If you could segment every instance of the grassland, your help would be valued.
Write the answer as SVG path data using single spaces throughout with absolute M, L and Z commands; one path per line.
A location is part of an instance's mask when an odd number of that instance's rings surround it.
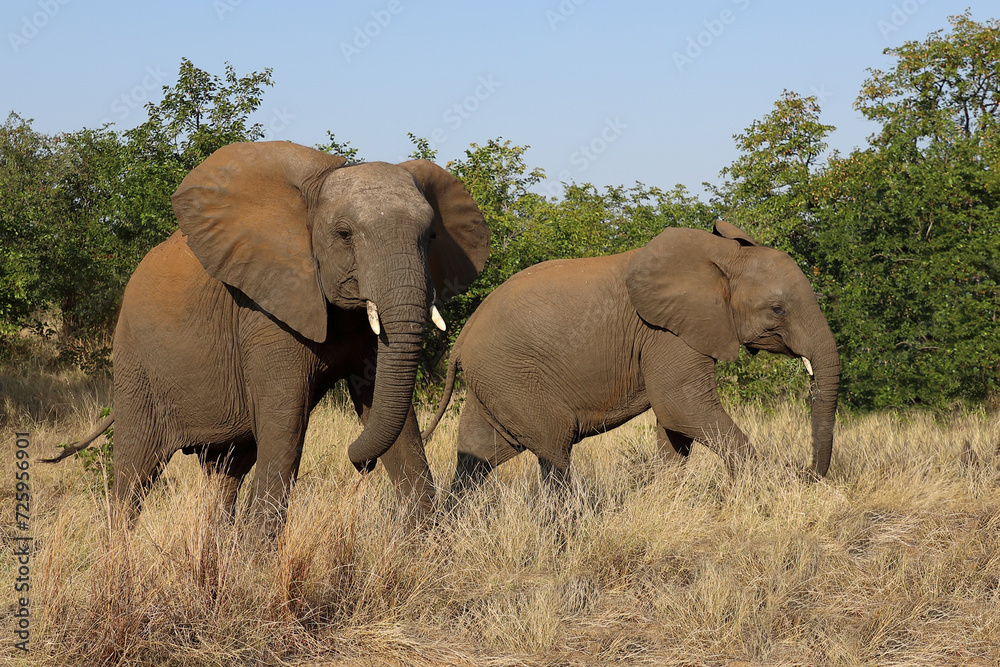
M 1000 421 L 988 412 L 958 414 L 944 421 L 925 415 L 871 415 L 840 420 L 830 476 L 819 484 L 802 483 L 795 470 L 809 458 L 808 421 L 803 409 L 736 406 L 731 410 L 767 457 L 761 468 L 732 481 L 715 455 L 698 445 L 684 468 L 659 465 L 648 415 L 614 432 L 587 440 L 574 450 L 575 488 L 558 503 L 539 488 L 537 463 L 528 453 L 503 466 L 488 485 L 455 505 L 445 492 L 453 470 L 457 414 L 451 410 L 427 448 L 439 492 L 434 516 L 420 530 L 401 529 L 392 488 L 381 471 L 361 479 L 349 464 L 344 451 L 360 427 L 346 406 L 327 400 L 313 415 L 285 530 L 274 543 L 249 540 L 242 517 L 233 525 L 214 518 L 212 485 L 203 478 L 191 456 L 176 455 L 131 534 L 111 532 L 99 479 L 73 458 L 55 466 L 32 462 L 31 654 L 13 650 L 14 589 L 4 584 L 1 660 L 11 664 L 63 665 L 1000 665 Z M 4 581 L 13 581 L 15 431 L 28 431 L 36 459 L 89 431 L 100 408 L 111 403 L 109 385 L 72 373 L 54 375 L 38 367 L 2 374 L 0 442 Z

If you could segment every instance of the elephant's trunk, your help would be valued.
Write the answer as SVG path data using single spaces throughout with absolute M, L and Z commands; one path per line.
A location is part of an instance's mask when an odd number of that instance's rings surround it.
M 839 355 L 834 337 L 821 313 L 820 322 L 813 327 L 814 343 L 804 356 L 811 362 L 814 374 L 812 389 L 813 398 L 812 407 L 812 429 L 813 459 L 811 469 L 817 476 L 823 477 L 829 469 L 831 457 L 841 368 Z
M 428 313 L 427 306 L 429 288 L 426 270 L 416 269 L 402 272 L 416 274 L 410 285 L 381 290 L 373 290 L 372 302 L 377 306 L 381 330 L 378 340 L 377 364 L 370 411 L 364 430 L 348 449 L 349 457 L 359 471 L 369 471 L 373 469 L 378 458 L 390 448 L 401 432 L 411 405 L 419 354 Z

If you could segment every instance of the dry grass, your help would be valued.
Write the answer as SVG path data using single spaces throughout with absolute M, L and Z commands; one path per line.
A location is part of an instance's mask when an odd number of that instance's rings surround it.
M 344 407 L 327 402 L 314 414 L 285 530 L 275 543 L 256 543 L 242 526 L 213 521 L 213 490 L 188 456 L 176 456 L 133 533 L 109 534 L 105 504 L 73 458 L 55 467 L 33 462 L 31 598 L 31 655 L 26 659 L 11 648 L 12 622 L 5 618 L 0 660 L 33 665 L 728 665 L 987 665 L 1000 663 L 1000 430 L 996 417 L 964 414 L 943 425 L 926 416 L 873 415 L 840 423 L 830 476 L 816 485 L 801 482 L 795 468 L 808 458 L 808 422 L 801 410 L 734 409 L 768 460 L 760 469 L 732 482 L 716 456 L 697 446 L 686 468 L 667 468 L 657 464 L 648 415 L 608 435 L 586 441 L 574 451 L 575 489 L 560 501 L 539 490 L 536 460 L 526 454 L 502 467 L 490 483 L 454 507 L 440 492 L 437 510 L 427 526 L 412 532 L 399 528 L 392 489 L 381 472 L 361 480 L 343 451 L 360 428 Z M 88 431 L 99 408 L 109 402 L 108 389 L 71 374 L 45 380 L 41 372 L 19 384 L 4 378 L 6 420 L 0 432 L 4 479 L 13 480 L 14 430 L 29 430 L 35 458 Z M 445 488 L 452 474 L 457 417 L 450 413 L 427 448 L 436 481 Z M 14 535 L 12 483 L 2 484 L 4 542 Z M 1 565 L 12 582 L 15 568 L 9 555 Z M 8 610 L 14 609 L 12 588 L 6 585 Z

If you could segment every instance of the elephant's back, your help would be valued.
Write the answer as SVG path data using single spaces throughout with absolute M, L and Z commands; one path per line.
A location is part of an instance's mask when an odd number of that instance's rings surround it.
M 186 237 L 178 231 L 151 250 L 140 262 L 127 284 L 123 298 L 122 313 L 137 317 L 143 316 L 156 320 L 165 310 L 172 311 L 182 306 L 187 307 L 190 302 L 191 293 L 195 291 L 202 292 L 213 282 L 186 243 Z M 218 287 L 224 289 L 220 283 Z
M 593 316 L 595 309 L 603 309 L 610 301 L 628 293 L 624 289 L 624 273 L 632 252 L 602 257 L 550 260 L 529 267 L 515 274 L 487 297 L 480 308 L 502 317 L 520 313 L 533 321 L 556 319 L 562 322 L 578 317 Z
M 128 326 L 135 340 L 141 345 L 144 340 L 150 345 L 187 341 L 206 332 L 201 330 L 206 323 L 224 315 L 223 311 L 233 308 L 233 300 L 224 284 L 211 278 L 188 247 L 185 236 L 178 231 L 150 251 L 137 266 L 125 289 L 119 319 L 119 327 Z
M 546 261 L 523 270 L 509 279 L 487 297 L 466 324 L 458 341 L 463 368 L 467 371 L 476 366 L 493 370 L 498 363 L 527 366 L 536 364 L 560 366 L 577 363 L 589 340 L 606 336 L 624 326 L 627 314 L 622 306 L 629 302 L 624 283 L 624 273 L 629 260 L 628 253 L 604 257 Z

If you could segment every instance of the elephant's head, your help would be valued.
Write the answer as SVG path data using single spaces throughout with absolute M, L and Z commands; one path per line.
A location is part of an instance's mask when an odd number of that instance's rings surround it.
M 328 304 L 345 309 L 368 309 L 369 320 L 378 339 L 378 358 L 371 416 L 362 433 L 349 449 L 350 459 L 360 469 L 369 469 L 398 437 L 410 406 L 423 330 L 435 299 L 447 299 L 468 287 L 482 269 L 489 251 L 489 230 L 480 211 L 460 181 L 433 163 L 421 159 L 397 165 L 373 163 L 346 166 L 346 159 L 287 142 L 236 143 L 218 150 L 185 177 L 171 201 L 190 249 L 211 276 L 242 291 L 265 311 L 306 339 L 322 343 L 328 338 Z
M 826 475 L 830 461 L 841 364 L 836 343 L 807 278 L 788 254 L 761 246 L 734 225 L 717 220 L 713 235 L 697 229 L 668 228 L 637 253 L 625 275 L 629 296 L 639 316 L 648 323 L 679 335 L 692 349 L 718 360 L 735 361 L 741 344 L 753 352 L 761 350 L 801 357 L 813 380 L 814 403 L 812 412 L 813 470 L 817 475 Z

